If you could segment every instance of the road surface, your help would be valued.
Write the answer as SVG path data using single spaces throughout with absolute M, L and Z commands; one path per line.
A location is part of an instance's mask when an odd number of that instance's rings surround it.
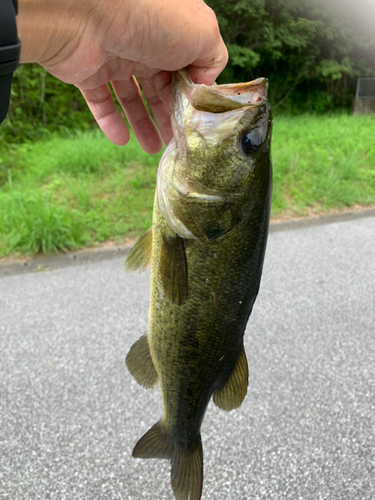
M 360 219 L 271 233 L 260 293 L 246 331 L 245 344 L 250 370 L 248 395 L 240 409 L 227 413 L 210 404 L 202 428 L 205 474 L 202 499 L 219 500 L 373 500 L 375 496 L 375 216 Z M 19 500 L 110 500 L 172 500 L 168 461 L 132 459 L 131 451 L 138 438 L 162 416 L 160 389 L 149 391 L 137 385 L 125 368 L 124 359 L 132 343 L 147 330 L 149 274 L 125 275 L 122 257 L 50 270 L 2 276 L 0 282 L 0 499 Z

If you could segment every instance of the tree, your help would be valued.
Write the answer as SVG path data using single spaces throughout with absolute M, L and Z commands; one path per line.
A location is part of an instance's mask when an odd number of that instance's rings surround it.
M 325 111 L 340 107 L 349 108 L 354 95 L 357 76 L 375 76 L 375 41 L 372 32 L 361 29 L 361 24 L 353 21 L 353 11 L 346 11 L 347 17 L 332 2 L 328 4 L 322 0 L 241 0 L 208 0 L 209 5 L 214 9 L 218 17 L 221 30 L 230 55 L 230 61 L 222 76 L 220 81 L 244 81 L 266 75 L 270 81 L 270 98 L 273 105 L 282 109 Z

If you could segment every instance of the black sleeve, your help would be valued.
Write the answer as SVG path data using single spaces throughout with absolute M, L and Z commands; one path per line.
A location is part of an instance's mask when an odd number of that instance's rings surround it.
M 16 11 L 17 5 L 11 0 L 0 0 L 0 123 L 3 121 L 8 111 L 13 74 L 19 64 L 20 48 L 20 42 L 17 37 L 16 16 Z

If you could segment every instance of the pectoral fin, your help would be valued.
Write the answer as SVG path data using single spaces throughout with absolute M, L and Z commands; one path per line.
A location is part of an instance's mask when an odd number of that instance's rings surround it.
M 149 265 L 150 265 L 152 252 L 152 227 L 145 232 L 141 235 L 132 248 L 130 252 L 125 261 L 125 270 L 128 272 L 133 272 L 139 268 L 139 272 L 144 272 Z
M 132 346 L 126 358 L 126 364 L 130 372 L 138 383 L 144 387 L 150 389 L 156 386 L 158 379 L 158 375 L 153 362 L 151 355 L 147 334 L 145 334 L 138 339 Z
M 169 299 L 174 303 L 178 305 L 182 305 L 186 302 L 188 295 L 188 277 L 186 256 L 183 239 L 176 234 L 175 237 L 172 237 L 163 235 L 163 240 L 160 258 L 160 275 L 164 290 Z
M 213 401 L 218 407 L 226 411 L 229 411 L 240 406 L 247 393 L 248 377 L 248 366 L 246 356 L 243 345 L 242 346 L 241 351 L 235 367 L 228 381 L 224 387 L 213 395 Z

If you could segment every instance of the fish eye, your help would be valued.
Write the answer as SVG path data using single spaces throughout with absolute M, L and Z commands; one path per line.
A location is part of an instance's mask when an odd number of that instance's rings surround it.
M 241 135 L 240 139 L 240 143 L 243 151 L 247 154 L 255 153 L 259 148 L 262 144 L 262 138 L 259 132 L 255 130 L 249 130 L 251 131 L 246 131 Z

